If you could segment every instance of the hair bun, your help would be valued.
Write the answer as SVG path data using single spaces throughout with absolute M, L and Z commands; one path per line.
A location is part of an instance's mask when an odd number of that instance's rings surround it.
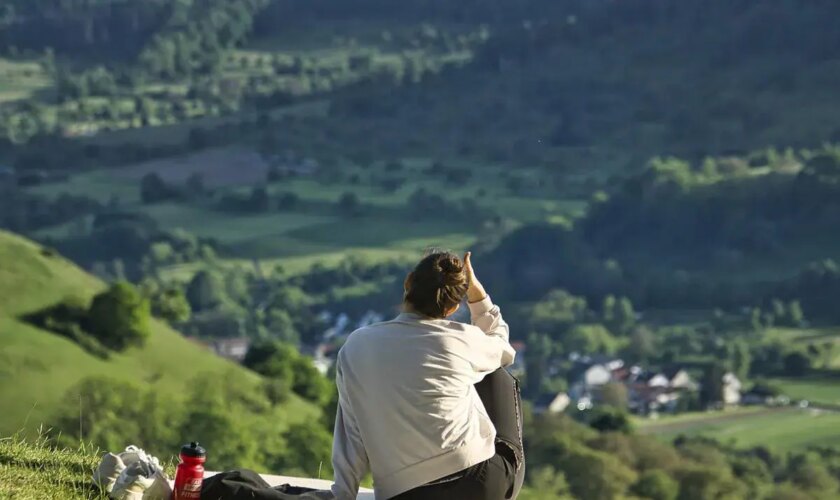
M 463 279 L 462 275 L 464 271 L 464 265 L 461 259 L 455 256 L 447 256 L 438 260 L 438 265 L 443 278 L 442 280 L 445 285 L 449 285 L 456 284 Z
M 443 251 L 434 251 L 423 258 L 409 275 L 404 300 L 411 305 L 414 310 L 431 317 L 442 318 L 451 312 L 465 297 L 469 287 L 469 283 L 465 263 L 457 254 Z

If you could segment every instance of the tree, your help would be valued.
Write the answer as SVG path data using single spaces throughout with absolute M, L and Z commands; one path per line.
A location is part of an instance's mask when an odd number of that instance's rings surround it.
M 223 279 L 217 272 L 205 270 L 201 270 L 195 275 L 190 282 L 187 288 L 186 297 L 193 311 L 198 311 L 211 310 L 219 307 L 228 301 L 225 284 Z
M 295 361 L 299 355 L 292 346 L 278 341 L 263 341 L 252 345 L 248 351 L 243 361 L 244 366 L 291 389 L 294 385 L 295 379 Z
M 788 322 L 789 326 L 795 327 L 799 327 L 803 325 L 805 321 L 805 319 L 801 304 L 799 300 L 794 300 L 789 303 L 788 308 Z
M 151 172 L 143 176 L 141 180 L 141 199 L 143 203 L 148 204 L 164 201 L 173 197 L 173 191 L 165 182 L 160 175 L 155 172 Z
M 622 497 L 627 490 L 636 480 L 636 475 L 634 471 L 623 464 L 615 457 L 605 453 L 594 451 L 580 445 L 573 445 L 557 462 L 560 470 L 565 476 L 571 491 L 576 498 L 591 500 L 610 500 Z
M 552 338 L 556 340 L 571 326 L 584 320 L 587 308 L 587 304 L 585 298 L 573 296 L 565 290 L 557 289 L 548 293 L 544 298 L 534 305 L 529 316 L 532 328 L 537 331 L 545 332 Z
M 300 336 L 295 326 L 293 319 L 287 310 L 280 308 L 272 308 L 268 310 L 267 321 L 267 327 L 269 331 L 269 335 L 273 338 L 295 345 L 300 343 Z
M 302 397 L 321 405 L 325 404 L 330 396 L 331 383 L 315 368 L 310 358 L 300 355 L 296 349 L 290 344 L 274 340 L 258 342 L 251 346 L 243 361 L 243 365 L 267 377 L 288 381 L 294 392 Z
M 357 215 L 360 210 L 360 202 L 358 197 L 355 193 L 349 192 L 344 192 L 338 202 L 338 207 L 343 215 L 352 216 Z
M 723 378 L 725 370 L 719 362 L 715 362 L 708 365 L 704 373 L 700 393 L 700 402 L 706 407 L 714 405 L 723 401 Z
M 179 288 L 167 288 L 155 294 L 152 299 L 152 310 L 155 315 L 171 323 L 182 323 L 188 321 L 192 312 L 189 304 L 183 291 Z
M 746 498 L 744 485 L 732 476 L 731 470 L 727 467 L 691 464 L 680 467 L 675 473 L 680 485 L 680 492 L 678 496 L 679 500 L 706 500 L 724 498 Z
M 616 300 L 613 294 L 608 294 L 603 300 L 601 311 L 601 315 L 602 319 L 605 324 L 611 324 L 615 319 Z
M 642 474 L 637 481 L 631 488 L 631 492 L 639 497 L 654 500 L 675 500 L 679 492 L 679 483 L 672 479 L 668 474 L 661 470 L 649 470 Z
M 527 487 L 523 489 L 518 498 L 520 500 L 572 500 L 573 498 L 567 481 L 564 474 L 555 470 L 551 465 L 544 465 L 529 473 L 529 483 Z
M 574 325 L 560 340 L 566 352 L 576 352 L 586 354 L 600 353 L 611 354 L 615 352 L 617 347 L 617 343 L 615 339 L 604 326 L 597 324 L 582 324 L 578 325 Z
M 142 345 L 151 334 L 150 325 L 151 314 L 149 301 L 140 294 L 129 282 L 116 282 L 106 291 L 94 297 L 85 324 L 85 329 L 95 336 L 105 346 L 118 351 L 122 351 L 128 347 Z
M 216 393 L 206 394 L 197 391 L 186 404 L 187 412 L 179 432 L 180 436 L 189 436 L 188 440 L 199 441 L 211 451 L 214 464 L 223 469 L 240 467 L 257 468 L 261 466 L 260 447 L 264 445 L 257 436 L 255 431 L 235 408 Z
M 203 174 L 196 172 L 190 175 L 187 179 L 185 183 L 186 187 L 191 195 L 195 197 L 200 197 L 206 193 L 206 189 Z
M 789 472 L 792 483 L 798 487 L 817 494 L 824 494 L 829 493 L 836 494 L 840 485 L 837 478 L 833 477 L 830 471 L 820 462 L 806 455 L 800 455 L 792 458 L 788 465 Z
M 601 397 L 602 403 L 617 409 L 626 409 L 628 405 L 628 392 L 626 387 L 624 384 L 616 382 L 611 382 L 602 387 Z
M 250 197 L 248 201 L 248 206 L 251 211 L 261 213 L 269 210 L 271 202 L 267 189 L 263 186 L 257 186 L 252 189 Z
M 548 362 L 552 354 L 553 346 L 551 339 L 545 334 L 533 333 L 528 336 L 527 349 L 525 353 L 526 369 L 526 376 L 525 391 L 530 397 L 535 398 L 541 395 L 543 385 L 547 372 L 548 366 Z
M 812 369 L 812 360 L 806 353 L 797 350 L 785 355 L 783 361 L 784 371 L 786 375 L 797 377 L 805 375 Z
M 314 365 L 311 358 L 304 356 L 298 356 L 293 362 L 294 382 L 292 387 L 294 392 L 304 398 L 321 406 L 328 402 L 331 394 L 332 383 L 323 375 L 317 369 Z
M 652 331 L 647 326 L 639 325 L 634 328 L 630 336 L 630 340 L 627 351 L 632 361 L 639 363 L 648 363 L 656 354 L 656 340 Z
M 749 375 L 750 365 L 751 367 L 752 357 L 749 346 L 743 341 L 737 341 L 730 346 L 730 360 L 732 367 L 732 369 L 739 379 L 746 380 Z
M 588 418 L 589 426 L 601 432 L 615 432 L 630 433 L 632 430 L 632 425 L 629 417 L 624 409 L 599 406 L 592 411 Z
M 751 310 L 750 315 L 750 324 L 752 328 L 755 332 L 761 332 L 764 328 L 762 320 L 762 313 L 761 309 L 756 307 Z
M 178 446 L 177 426 L 180 420 L 179 406 L 165 397 L 161 391 L 148 391 L 136 384 L 104 377 L 87 377 L 66 391 L 56 419 L 56 431 L 60 432 L 59 443 L 68 446 L 77 446 L 80 442 L 91 443 L 104 449 L 121 450 L 129 438 L 143 443 L 149 452 L 160 453 Z M 176 425 L 159 425 L 163 420 Z M 165 417 L 160 411 L 166 412 Z
M 627 333 L 632 328 L 636 321 L 636 314 L 631 301 L 626 297 L 622 297 L 618 302 L 615 315 L 615 332 L 622 335 Z
M 287 210 L 291 210 L 295 208 L 299 201 L 299 197 L 296 193 L 290 192 L 286 192 L 279 195 L 277 201 L 277 208 L 282 211 Z
M 299 470 L 304 477 L 324 477 L 331 466 L 332 442 L 332 437 L 324 428 L 314 421 L 292 424 L 283 435 L 286 441 L 289 452 L 281 464 L 283 470 Z

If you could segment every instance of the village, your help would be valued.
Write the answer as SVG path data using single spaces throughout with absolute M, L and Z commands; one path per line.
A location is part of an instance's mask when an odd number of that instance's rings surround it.
M 701 403 L 702 373 L 694 366 L 675 363 L 660 369 L 629 363 L 620 357 L 597 354 L 572 353 L 565 359 L 555 360 L 551 368 L 552 375 L 565 374 L 568 389 L 556 391 L 544 391 L 530 398 L 534 413 L 558 414 L 588 411 L 600 406 L 611 406 L 641 417 L 656 418 L 661 415 L 681 413 L 700 410 L 721 410 L 744 406 L 786 406 L 791 404 L 791 399 L 756 383 L 749 388 L 734 372 L 723 372 L 720 379 L 721 402 L 706 407 Z M 322 374 L 328 375 L 340 347 L 349 334 L 356 329 L 383 320 L 383 315 L 369 310 L 356 321 L 351 321 L 347 314 L 322 313 L 333 325 L 323 333 L 321 340 L 317 345 L 301 346 L 301 353 L 312 358 L 315 366 Z M 228 338 L 208 342 L 204 345 L 221 357 L 240 363 L 245 357 L 252 342 L 246 338 Z M 527 378 L 527 345 L 521 341 L 513 341 L 512 345 L 517 352 L 516 361 L 507 369 L 519 379 Z M 808 407 L 808 401 L 797 401 L 799 407 Z

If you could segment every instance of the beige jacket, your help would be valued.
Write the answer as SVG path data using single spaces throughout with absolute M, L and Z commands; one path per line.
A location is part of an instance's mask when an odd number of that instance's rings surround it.
M 383 500 L 484 461 L 495 454 L 495 430 L 474 387 L 486 375 L 513 362 L 516 353 L 509 343 L 509 330 L 497 307 L 488 298 L 470 305 L 471 325 L 443 319 L 438 320 L 411 313 L 402 313 L 393 320 L 362 328 L 352 333 L 338 354 L 337 365 L 337 380 L 339 403 L 336 417 L 332 460 L 335 476 L 333 492 L 338 500 L 355 499 L 361 480 L 368 470 L 372 471 L 376 500 Z

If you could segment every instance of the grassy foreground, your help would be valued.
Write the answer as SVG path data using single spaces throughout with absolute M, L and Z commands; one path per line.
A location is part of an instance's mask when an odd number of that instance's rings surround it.
M 82 448 L 76 450 L 55 448 L 46 441 L 41 439 L 31 442 L 25 442 L 17 438 L 1 438 L 0 443 L 0 498 L 27 500 L 54 498 L 67 499 L 106 499 L 107 495 L 101 494 L 92 483 L 91 476 L 99 462 L 99 454 L 97 450 Z

